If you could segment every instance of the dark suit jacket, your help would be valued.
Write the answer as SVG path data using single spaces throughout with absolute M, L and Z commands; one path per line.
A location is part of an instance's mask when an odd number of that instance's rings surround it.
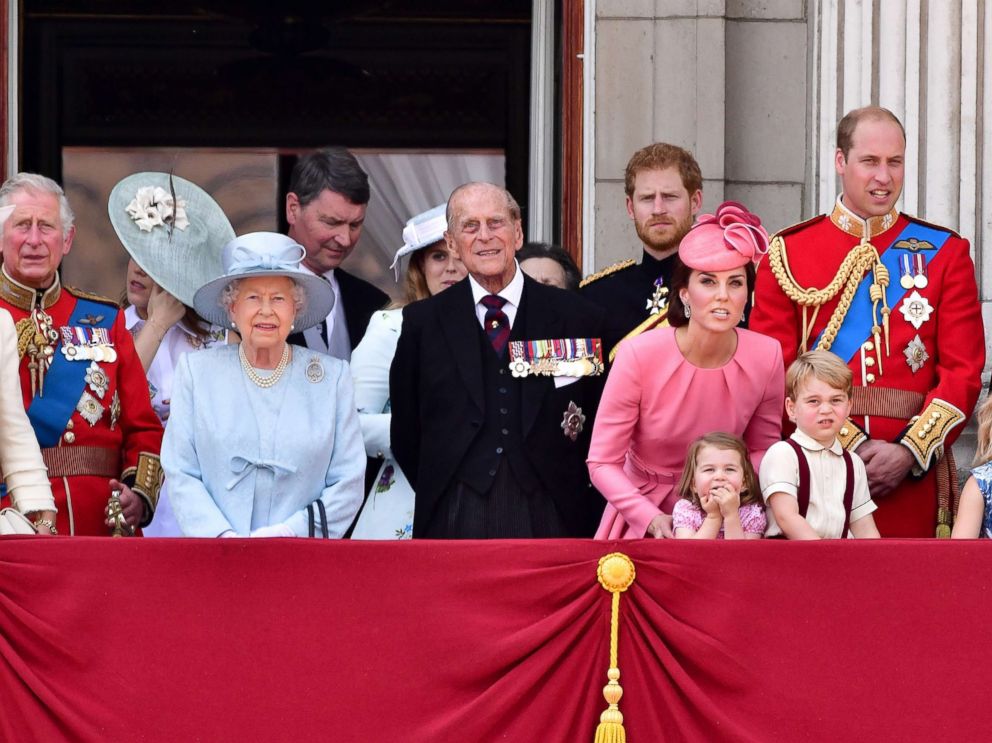
M 416 491 L 414 537 L 422 534 L 440 497 L 451 484 L 486 415 L 483 384 L 482 336 L 467 278 L 442 293 L 404 308 L 402 330 L 390 373 L 391 443 L 394 456 Z M 557 389 L 553 378 L 532 376 L 521 380 L 521 417 L 525 451 L 545 490 L 555 499 L 561 514 L 574 536 L 592 536 L 605 503 L 589 483 L 586 459 L 595 411 L 602 391 L 602 377 L 587 377 Z M 526 277 L 519 312 L 513 328 L 516 335 L 529 340 L 602 336 L 603 311 L 578 295 L 543 285 Z M 579 406 L 587 417 L 583 431 L 573 443 L 564 433 L 561 425 L 570 401 Z M 517 334 L 517 323 L 523 322 L 522 334 Z
M 337 268 L 334 273 L 339 285 L 345 315 L 346 325 L 352 350 L 360 343 L 367 329 L 372 314 L 387 305 L 390 300 L 389 296 L 370 283 L 348 273 L 341 268 Z M 307 346 L 303 333 L 294 333 L 288 337 L 288 342 L 305 347 Z

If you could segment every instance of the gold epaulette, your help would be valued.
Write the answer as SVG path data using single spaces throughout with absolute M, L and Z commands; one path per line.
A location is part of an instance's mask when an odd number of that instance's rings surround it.
M 920 469 L 924 471 L 943 456 L 945 439 L 950 431 L 965 421 L 965 414 L 955 406 L 935 397 L 921 414 L 912 420 L 908 428 L 899 441 L 910 449 Z
M 636 265 L 636 261 L 632 259 L 627 259 L 616 263 L 615 263 L 603 269 L 584 278 L 580 283 L 580 288 L 587 286 L 597 280 L 613 274 L 625 269 Z
M 116 309 L 120 309 L 119 303 L 112 299 L 104 296 L 82 290 L 76 287 L 70 286 L 64 286 L 65 290 L 70 294 L 75 297 L 109 305 Z

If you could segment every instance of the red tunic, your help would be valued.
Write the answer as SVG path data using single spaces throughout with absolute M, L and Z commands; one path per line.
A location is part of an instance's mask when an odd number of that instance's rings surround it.
M 125 327 L 123 314 L 110 300 L 100 300 L 100 307 L 115 318 L 108 331 L 116 360 L 95 362 L 106 375 L 106 386 L 96 385 L 104 394 L 87 383 L 72 391 L 73 405 L 87 393 L 97 403 L 86 412 L 90 418 L 100 415 L 92 424 L 75 406 L 56 445 L 43 450 L 58 513 L 56 523 L 60 534 L 104 536 L 110 534 L 104 523 L 104 510 L 111 492 L 108 479 L 115 477 L 127 483 L 149 506 L 148 513 L 153 512 L 161 482 L 161 471 L 158 459 L 164 431 L 151 406 L 147 380 L 131 336 Z M 30 321 L 30 309 L 35 293 L 15 283 L 5 273 L 0 276 L 0 305 L 10 312 L 20 332 Z M 57 280 L 55 285 L 44 293 L 43 302 L 56 332 L 67 325 L 80 295 L 92 300 L 96 298 L 60 286 Z M 29 353 L 22 353 L 20 372 L 25 409 L 32 404 L 32 376 L 29 370 Z M 100 474 L 70 474 L 93 468 L 95 462 Z M 57 394 L 50 386 L 44 389 L 44 395 Z M 90 365 L 92 360 L 79 360 L 70 363 Z M 60 353 L 61 339 L 53 352 Z
M 908 476 L 895 491 L 879 500 L 875 519 L 882 536 L 934 537 L 937 520 L 936 462 L 960 434 L 978 399 L 985 356 L 983 326 L 974 270 L 967 241 L 946 229 L 925 225 L 950 234 L 936 255 L 925 250 L 927 286 L 906 290 L 906 297 L 917 291 L 933 310 L 918 329 L 900 311 L 906 299 L 891 307 L 889 351 L 885 352 L 883 338 L 880 371 L 870 342 L 848 362 L 857 386 L 919 392 L 925 400 L 913 416 L 851 416 L 873 438 L 905 443 L 904 438 L 912 437 L 912 447 L 922 478 Z M 873 218 L 868 225 L 840 206 L 830 215 L 823 215 L 781 232 L 785 254 L 794 279 L 804 289 L 822 289 L 831 282 L 849 251 L 861 242 L 860 233 L 870 230 L 870 241 L 882 254 L 914 219 L 893 211 L 890 216 Z M 786 295 L 773 273 L 768 259 L 759 268 L 750 328 L 780 341 L 786 366 L 795 359 L 802 339 L 803 309 Z M 811 329 L 808 346 L 812 348 L 837 307 L 839 294 L 822 306 Z M 923 430 L 926 421 L 950 422 Z M 897 285 L 901 275 L 892 273 L 890 281 Z

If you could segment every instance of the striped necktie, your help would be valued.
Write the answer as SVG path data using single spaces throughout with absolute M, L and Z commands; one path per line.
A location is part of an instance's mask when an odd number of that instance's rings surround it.
M 508 318 L 502 309 L 507 300 L 500 296 L 491 294 L 481 298 L 480 302 L 486 309 L 484 320 L 484 327 L 492 345 L 497 354 L 501 356 L 505 349 L 510 335 L 510 326 Z

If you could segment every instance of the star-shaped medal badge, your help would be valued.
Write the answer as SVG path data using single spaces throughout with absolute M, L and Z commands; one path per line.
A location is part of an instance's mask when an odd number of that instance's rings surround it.
M 905 297 L 900 307 L 900 311 L 904 317 L 915 329 L 919 330 L 923 324 L 929 320 L 930 316 L 933 312 L 933 308 L 930 304 L 927 299 L 914 290 L 911 294 Z
M 652 297 L 647 300 L 646 307 L 650 315 L 658 314 L 667 307 L 667 302 L 668 288 L 660 284 L 656 284 Z
M 565 412 L 561 427 L 565 436 L 574 442 L 583 430 L 586 417 L 582 412 L 582 408 L 578 406 L 571 400 Z
M 918 333 L 915 338 L 911 341 L 904 350 L 904 354 L 908 365 L 914 373 L 918 372 L 929 358 L 926 348 Z

